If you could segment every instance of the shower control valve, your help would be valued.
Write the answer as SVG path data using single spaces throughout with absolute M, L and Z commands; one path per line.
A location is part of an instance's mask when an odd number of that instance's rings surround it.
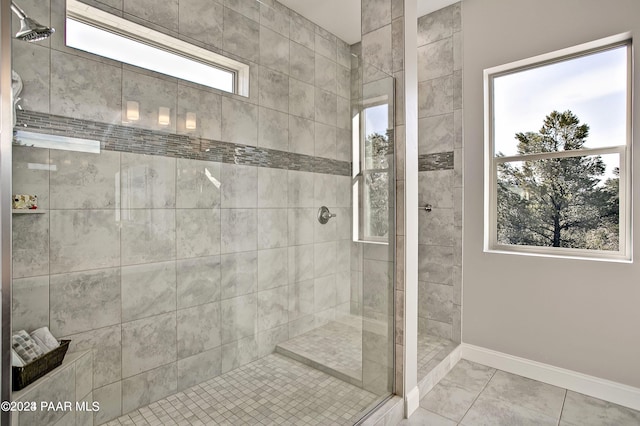
M 336 213 L 331 213 L 327 207 L 323 206 L 319 208 L 317 217 L 319 222 L 322 224 L 326 224 L 329 220 L 331 218 L 336 217 Z

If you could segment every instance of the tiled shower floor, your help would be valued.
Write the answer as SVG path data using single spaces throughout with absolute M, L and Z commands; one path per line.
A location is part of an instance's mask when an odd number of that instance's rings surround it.
M 234 425 L 352 425 L 360 417 L 361 413 L 377 401 L 378 396 L 318 370 L 278 354 L 272 354 L 266 357 L 127 414 L 107 423 L 108 426 L 131 425 L 163 426 L 168 425 Z
M 318 369 L 340 379 L 361 387 L 362 382 L 362 319 L 354 316 L 345 316 L 345 317 L 329 323 L 277 345 L 276 352 L 292 358 L 305 364 Z

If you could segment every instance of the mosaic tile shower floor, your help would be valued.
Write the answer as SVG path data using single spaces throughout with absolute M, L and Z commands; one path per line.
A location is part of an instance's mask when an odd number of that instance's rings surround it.
M 333 321 L 287 341 L 277 345 L 276 351 L 303 363 L 358 386 L 362 384 L 362 319 L 354 316 L 346 316 L 338 320 Z
M 135 426 L 144 425 L 153 426 L 176 425 L 183 426 L 194 425 L 352 425 L 368 407 L 377 401 L 378 396 L 279 354 L 273 354 L 266 357 L 127 414 L 109 422 L 107 426 Z

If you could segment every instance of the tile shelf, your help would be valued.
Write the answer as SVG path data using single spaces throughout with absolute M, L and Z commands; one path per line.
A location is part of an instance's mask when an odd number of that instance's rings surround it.
M 12 209 L 12 213 L 15 214 L 43 214 L 47 212 L 46 210 L 36 209 Z

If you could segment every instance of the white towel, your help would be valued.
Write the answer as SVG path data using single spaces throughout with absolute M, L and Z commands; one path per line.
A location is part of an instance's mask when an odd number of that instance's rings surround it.
M 52 334 L 46 326 L 33 331 L 30 335 L 38 345 L 45 353 L 51 351 L 59 346 L 59 342 Z
M 19 367 L 23 367 L 25 366 L 25 362 L 20 357 L 14 349 L 11 349 L 12 361 L 12 366 Z

